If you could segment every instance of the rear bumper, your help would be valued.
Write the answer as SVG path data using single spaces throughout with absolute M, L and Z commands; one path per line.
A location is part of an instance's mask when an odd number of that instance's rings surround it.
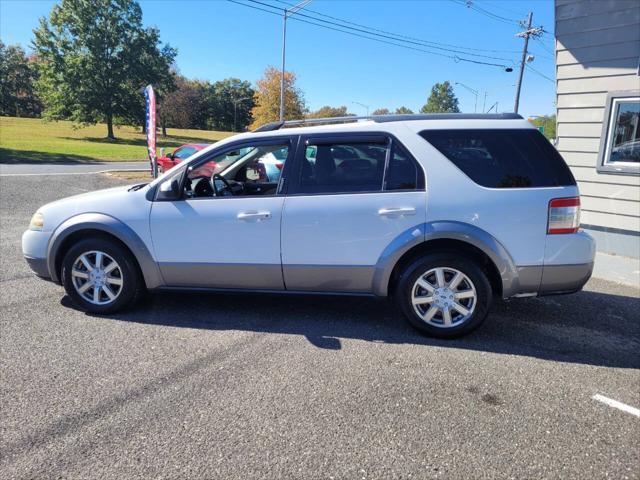
M 47 262 L 45 258 L 30 257 L 25 255 L 24 257 L 31 270 L 38 276 L 45 278 L 51 278 L 48 270 Z
M 595 240 L 583 230 L 573 234 L 547 236 L 544 264 L 540 265 L 517 267 L 518 273 L 518 280 L 514 289 L 505 293 L 504 297 L 521 296 L 549 295 L 575 292 L 581 290 L 591 276 L 593 270 L 595 254 Z
M 591 276 L 593 269 L 593 262 L 584 264 L 566 265 L 545 265 L 543 269 L 542 277 L 539 291 L 539 295 L 546 295 L 568 293 L 572 293 L 581 290 Z

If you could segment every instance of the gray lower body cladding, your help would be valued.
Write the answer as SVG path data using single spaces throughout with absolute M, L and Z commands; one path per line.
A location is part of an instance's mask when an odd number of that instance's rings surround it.
M 582 289 L 591 276 L 593 269 L 593 262 L 582 264 L 560 265 L 530 266 L 518 267 L 518 285 L 517 290 L 506 292 L 504 296 L 506 298 L 519 295 L 528 294 L 548 295 L 574 292 Z

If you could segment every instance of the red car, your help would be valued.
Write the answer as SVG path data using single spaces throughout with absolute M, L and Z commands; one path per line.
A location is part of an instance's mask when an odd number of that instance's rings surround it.
M 172 168 L 195 153 L 209 146 L 208 144 L 185 144 L 176 149 L 173 153 L 170 153 L 157 159 L 158 169 L 158 174 L 160 175 Z

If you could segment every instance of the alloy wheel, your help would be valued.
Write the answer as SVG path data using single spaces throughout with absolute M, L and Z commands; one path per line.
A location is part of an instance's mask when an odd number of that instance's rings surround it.
M 86 301 L 95 305 L 106 305 L 115 301 L 122 291 L 123 287 L 123 275 L 121 267 L 111 256 L 104 252 L 100 251 L 90 251 L 82 253 L 74 262 L 71 273 L 73 285 L 78 294 Z
M 468 276 L 456 269 L 447 267 L 438 267 L 429 270 L 416 280 L 411 291 L 411 299 L 414 311 L 422 321 L 430 325 L 441 328 L 450 328 L 459 326 L 471 318 L 477 303 L 477 295 L 475 286 Z

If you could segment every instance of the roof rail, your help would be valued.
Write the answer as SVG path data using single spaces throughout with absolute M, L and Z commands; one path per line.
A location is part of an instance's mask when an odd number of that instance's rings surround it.
M 475 119 L 498 120 L 508 120 L 523 119 L 522 116 L 516 113 L 483 114 L 457 113 L 435 113 L 431 114 L 408 114 L 386 115 L 352 116 L 301 119 L 295 120 L 271 122 L 263 125 L 252 132 L 264 132 L 278 130 L 284 127 L 309 126 L 318 125 L 348 123 L 364 120 L 369 120 L 378 123 L 405 121 L 434 120 L 471 120 Z

